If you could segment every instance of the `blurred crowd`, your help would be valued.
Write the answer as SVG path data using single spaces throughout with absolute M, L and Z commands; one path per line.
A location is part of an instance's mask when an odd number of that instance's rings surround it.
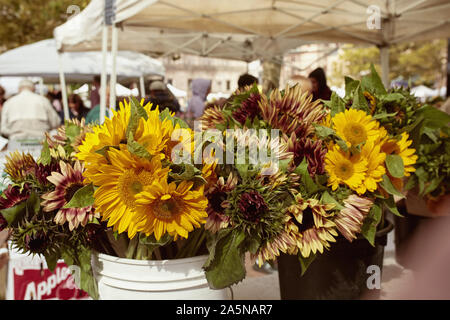
M 35 93 L 35 86 L 32 81 L 24 79 L 19 84 L 18 93 L 6 99 L 4 88 L 0 87 L 0 113 L 1 123 L 0 132 L 3 137 L 11 140 L 34 139 L 42 139 L 45 132 L 55 129 L 64 123 L 64 111 L 61 90 L 48 90 L 46 96 Z M 192 127 L 195 120 L 201 117 L 205 109 L 214 105 L 221 105 L 228 100 L 223 98 L 208 103 L 207 98 L 211 91 L 212 80 L 199 78 L 192 81 L 190 98 L 187 103 L 187 107 L 183 108 L 164 82 L 160 80 L 154 80 L 149 83 L 148 94 L 144 97 L 145 103 L 151 102 L 153 106 L 159 106 L 160 110 L 168 109 L 184 120 Z M 85 103 L 80 95 L 73 93 L 69 95 L 67 99 L 70 119 L 86 119 L 86 123 L 98 123 L 100 114 L 100 76 L 95 76 L 92 82 L 88 106 Z M 322 68 L 317 68 L 307 77 L 298 77 L 291 81 L 293 85 L 298 83 L 303 89 L 312 92 L 314 100 L 318 99 L 329 100 L 331 95 L 331 91 L 327 84 L 325 73 Z M 250 74 L 244 74 L 239 77 L 237 85 L 239 90 L 254 84 L 260 85 L 258 79 Z M 106 105 L 109 106 L 109 85 L 106 90 Z M 121 101 L 127 97 L 118 97 L 116 105 Z

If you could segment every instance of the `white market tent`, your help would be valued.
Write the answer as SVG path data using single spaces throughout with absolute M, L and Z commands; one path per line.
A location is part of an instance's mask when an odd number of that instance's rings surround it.
M 17 77 L 39 77 L 42 82 L 51 83 L 55 83 L 60 82 L 62 87 L 64 111 L 65 117 L 69 116 L 65 86 L 65 82 L 91 82 L 94 76 L 102 73 L 102 53 L 93 51 L 87 52 L 69 52 L 58 54 L 56 47 L 56 43 L 54 39 L 47 39 L 10 50 L 0 55 L 0 76 Z M 161 62 L 141 53 L 123 50 L 118 52 L 115 60 L 117 80 L 121 81 L 127 79 L 139 79 L 141 83 L 141 91 L 144 92 L 143 83 L 143 76 L 152 75 L 164 76 L 165 70 Z M 106 68 L 111 68 L 113 63 L 112 53 L 106 56 Z
M 59 83 L 58 55 L 55 42 L 52 38 L 27 45 L 22 46 L 8 51 L 0 55 L 0 76 L 31 77 L 41 77 L 45 83 Z M 71 52 L 60 55 L 63 61 L 63 71 L 67 82 L 91 82 L 93 77 L 101 74 L 101 52 Z M 138 79 L 143 75 L 159 75 L 164 76 L 165 71 L 161 62 L 138 52 L 124 51 L 120 51 L 117 56 L 117 76 L 118 80 L 122 80 L 131 78 Z M 111 55 L 108 56 L 107 66 L 111 67 Z
M 380 46 L 381 52 L 382 75 L 384 82 L 388 83 L 389 58 L 388 53 L 389 45 L 405 41 L 410 41 L 450 37 L 450 2 L 446 0 L 378 0 L 250 0 L 244 1 L 178 0 L 92 0 L 82 12 L 54 30 L 54 35 L 59 50 L 64 51 L 107 50 L 108 24 L 112 25 L 112 51 L 127 48 L 161 57 L 182 52 L 204 56 L 237 59 L 247 61 L 258 59 L 266 60 L 306 42 L 355 43 Z

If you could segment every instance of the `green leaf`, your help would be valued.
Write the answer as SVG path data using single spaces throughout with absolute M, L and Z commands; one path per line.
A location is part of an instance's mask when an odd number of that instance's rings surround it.
M 27 204 L 25 200 L 15 206 L 8 208 L 4 209 L 0 211 L 4 218 L 7 222 L 9 226 L 13 226 L 16 222 L 20 220 L 22 216 L 26 213 L 26 208 Z
M 186 128 L 184 129 L 190 128 L 188 124 L 183 120 L 179 118 L 175 117 L 171 115 L 171 111 L 167 108 L 165 108 L 160 114 L 160 120 L 169 119 L 171 120 L 174 126 L 177 124 L 181 127 L 179 128 Z
M 345 102 L 334 92 L 332 92 L 330 104 L 331 104 L 330 108 L 330 112 L 332 117 L 338 113 L 346 111 L 345 110 Z
M 130 132 L 130 136 L 127 140 L 127 148 L 129 152 L 141 158 L 151 160 L 152 156 L 145 148 L 144 146 L 135 141 L 133 137 Z
M 398 210 L 397 206 L 393 197 L 391 195 L 389 198 L 384 200 L 383 202 L 386 208 L 391 212 L 396 215 L 400 217 L 404 217 L 403 216 Z
M 440 176 L 442 177 L 432 179 L 431 181 L 426 187 L 423 192 L 424 196 L 425 195 L 429 193 L 434 191 L 441 183 L 445 177 L 444 176 Z
M 397 113 L 398 112 L 390 113 L 382 112 L 384 113 L 380 113 L 373 116 L 373 119 L 379 120 L 384 119 L 386 118 L 395 116 Z
M 74 124 L 67 121 L 66 121 L 65 125 L 65 129 L 66 135 L 69 141 L 73 141 L 75 138 L 79 136 L 81 132 L 81 128 Z
M 438 129 L 444 127 L 448 125 L 450 121 L 450 115 L 434 107 L 426 105 L 421 108 L 416 112 L 421 115 L 422 115 L 425 120 L 425 126 L 431 129 Z
M 378 95 L 386 95 L 387 93 L 382 81 L 375 68 L 373 64 L 371 64 L 371 73 L 368 75 L 362 78 L 361 82 L 361 86 L 365 91 L 374 92 Z
M 140 105 L 139 101 L 134 97 L 130 97 L 130 110 L 131 112 L 129 122 L 126 131 L 126 135 L 124 136 L 129 137 L 130 132 L 134 137 L 134 135 L 138 127 L 140 118 L 144 118 L 147 121 L 148 117 L 147 113 L 144 108 Z
M 382 213 L 381 207 L 378 204 L 374 203 L 366 218 L 364 219 L 363 224 L 361 228 L 361 232 L 363 236 L 367 239 L 372 246 L 374 246 L 376 231 L 377 231 L 377 227 L 380 221 L 381 221 Z
M 346 142 L 345 141 L 341 139 L 337 139 L 336 142 L 336 144 L 340 147 L 342 151 L 346 152 L 348 151 L 348 147 Z
M 318 187 L 312 179 L 307 168 L 308 164 L 306 158 L 304 157 L 302 161 L 297 167 L 294 171 L 296 173 L 300 176 L 301 180 L 305 187 L 309 195 L 310 194 L 315 193 L 319 189 Z
M 362 110 L 368 112 L 370 111 L 369 108 L 366 98 L 363 93 L 363 91 L 361 87 L 361 85 L 359 85 L 356 90 L 354 94 L 353 102 L 351 108 L 357 109 L 358 110 Z
M 344 208 L 344 206 L 342 205 L 326 191 L 322 193 L 321 202 L 325 204 L 335 204 L 337 210 L 343 210 Z
M 56 267 L 59 256 L 55 253 L 51 254 L 46 254 L 45 257 L 48 269 L 53 272 Z
M 94 204 L 94 188 L 93 184 L 89 184 L 89 185 L 84 186 L 76 191 L 69 202 L 65 205 L 64 204 L 63 208 L 82 208 L 86 207 L 91 206 Z
M 405 97 L 405 96 L 400 93 L 389 93 L 381 98 L 381 100 L 383 103 L 398 102 L 406 98 Z
M 402 178 L 404 175 L 404 167 L 403 160 L 400 155 L 392 154 L 386 156 L 386 166 L 389 172 L 393 177 L 398 178 Z
M 51 162 L 51 156 L 48 143 L 47 144 L 47 140 L 44 140 L 43 147 L 40 157 L 38 162 L 44 165 L 49 165 Z
M 298 257 L 301 267 L 301 276 L 303 276 L 306 271 L 311 264 L 316 258 L 317 257 L 316 254 L 312 254 L 312 252 L 308 258 L 303 257 L 299 252 Z
M 313 125 L 315 128 L 316 134 L 318 138 L 323 139 L 324 139 L 335 134 L 335 131 L 332 129 L 322 125 L 317 124 L 313 124 Z
M 210 287 L 213 289 L 222 289 L 237 283 L 244 279 L 246 272 L 244 260 L 245 260 L 244 252 L 240 251 L 240 244 L 245 240 L 245 232 L 234 229 L 230 234 L 217 242 L 215 249 L 215 257 L 214 259 L 205 270 L 207 279 Z
M 222 229 L 217 232 L 217 233 L 213 234 L 209 232 L 208 233 L 207 240 L 206 244 L 209 252 L 209 254 L 208 258 L 203 266 L 205 270 L 209 267 L 214 260 L 215 258 L 215 250 L 219 241 L 229 235 L 229 233 L 233 230 L 229 229 Z
M 347 76 L 345 76 L 345 96 L 346 98 L 350 98 L 353 94 L 354 90 L 359 86 L 360 82 L 361 81 L 355 80 Z
M 404 198 L 404 196 L 400 191 L 395 188 L 387 175 L 386 174 L 381 178 L 383 178 L 382 182 L 380 184 L 385 191 L 392 195 L 394 195 Z

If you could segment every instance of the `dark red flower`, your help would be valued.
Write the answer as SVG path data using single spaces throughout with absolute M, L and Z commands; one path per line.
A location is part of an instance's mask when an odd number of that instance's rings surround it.
M 38 182 L 42 185 L 46 185 L 50 183 L 46 178 L 52 174 L 52 172 L 60 172 L 60 168 L 58 164 L 55 162 L 51 162 L 51 163 L 47 165 L 39 164 L 35 163 L 35 176 Z
M 324 173 L 324 161 L 327 150 L 324 144 L 320 140 L 316 141 L 312 140 L 313 139 L 303 137 L 303 138 L 297 140 L 294 134 L 288 142 L 288 151 L 293 153 L 294 159 L 294 165 L 297 166 L 306 158 L 308 165 L 308 170 L 311 176 Z
M 260 217 L 269 209 L 263 197 L 256 191 L 250 191 L 242 194 L 239 201 L 238 205 L 239 209 L 246 220 L 256 223 L 259 222 Z
M 28 199 L 30 194 L 29 191 L 29 187 L 26 183 L 23 189 L 21 192 L 19 187 L 15 186 L 16 187 L 9 185 L 6 190 L 3 191 L 3 194 L 4 195 L 0 196 L 0 210 L 13 207 L 22 202 Z
M 254 93 L 250 94 L 249 98 L 243 101 L 241 105 L 241 107 L 234 111 L 232 115 L 234 119 L 243 125 L 244 125 L 247 119 L 253 120 L 260 113 L 259 102 L 261 99 L 261 97 L 259 93 Z

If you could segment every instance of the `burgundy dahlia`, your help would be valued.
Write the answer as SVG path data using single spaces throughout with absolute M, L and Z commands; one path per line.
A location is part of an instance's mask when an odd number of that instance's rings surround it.
M 60 168 L 57 162 L 52 162 L 51 163 L 47 165 L 39 164 L 35 163 L 35 176 L 40 185 L 46 185 L 50 182 L 46 179 L 53 173 L 51 172 L 60 172 Z
M 294 134 L 289 141 L 288 146 L 288 151 L 293 153 L 295 166 L 297 166 L 306 158 L 308 165 L 308 170 L 311 176 L 324 173 L 324 163 L 325 157 L 327 150 L 322 141 L 315 141 L 309 138 L 302 138 L 297 141 Z
M 260 113 L 259 102 L 261 98 L 260 94 L 258 93 L 254 93 L 250 94 L 249 98 L 243 101 L 241 107 L 238 109 L 234 111 L 232 115 L 234 119 L 243 125 L 244 125 L 247 119 L 253 120 Z
M 26 183 L 23 189 L 21 192 L 19 187 L 14 187 L 10 185 L 8 186 L 6 190 L 3 191 L 3 195 L 1 196 L 0 197 L 0 210 L 13 207 L 26 200 L 29 198 L 29 187 Z
M 238 206 L 245 219 L 251 222 L 255 223 L 259 222 L 260 218 L 268 209 L 268 207 L 263 197 L 256 191 L 250 191 L 242 194 L 239 201 Z

